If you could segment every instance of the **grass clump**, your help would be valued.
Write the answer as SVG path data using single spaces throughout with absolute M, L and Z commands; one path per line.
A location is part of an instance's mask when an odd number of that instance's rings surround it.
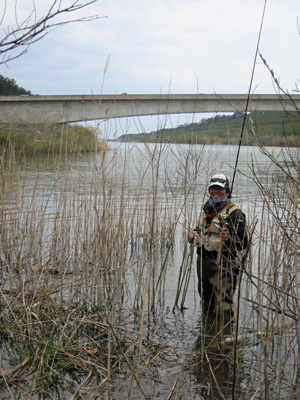
M 90 152 L 106 149 L 106 143 L 98 140 L 98 131 L 90 127 L 86 127 L 78 125 L 71 125 L 53 124 L 51 125 L 22 125 L 10 127 L 11 126 L 0 126 L 0 147 L 5 148 L 14 148 L 15 154 L 35 155 L 42 154 L 73 153 Z
M 84 372 L 80 359 L 75 356 L 72 342 L 66 340 L 64 341 L 60 338 L 56 339 L 50 336 L 45 335 L 35 341 L 39 337 L 37 336 L 31 338 L 28 344 L 23 341 L 23 346 L 18 346 L 17 353 L 19 357 L 16 364 L 21 365 L 26 360 L 28 360 L 28 375 L 33 377 L 33 380 L 39 388 L 42 393 L 50 393 L 57 388 L 58 385 L 64 383 L 66 374 L 79 373 L 79 374 Z

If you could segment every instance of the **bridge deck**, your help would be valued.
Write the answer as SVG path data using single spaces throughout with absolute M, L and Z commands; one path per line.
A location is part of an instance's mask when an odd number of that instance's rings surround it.
M 31 96 L 24 95 L 18 96 L 0 96 L 0 123 L 19 123 L 74 122 L 121 117 L 168 114 L 178 114 L 218 112 L 246 112 L 247 94 L 127 94 L 113 95 L 55 95 L 41 96 L 37 95 Z M 254 94 L 250 97 L 248 111 L 279 111 L 300 109 L 300 95 Z

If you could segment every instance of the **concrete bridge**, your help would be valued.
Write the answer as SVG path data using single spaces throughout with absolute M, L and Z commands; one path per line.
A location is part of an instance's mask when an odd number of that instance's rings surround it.
M 247 94 L 173 94 L 166 95 L 148 94 L 121 94 L 119 95 L 89 95 L 23 96 L 0 96 L 0 123 L 14 124 L 19 123 L 51 123 L 76 122 L 111 118 L 167 114 L 173 114 L 231 112 L 244 112 L 246 107 Z M 282 96 L 275 94 L 253 94 L 247 111 L 292 111 L 296 108 L 300 109 L 300 95 Z

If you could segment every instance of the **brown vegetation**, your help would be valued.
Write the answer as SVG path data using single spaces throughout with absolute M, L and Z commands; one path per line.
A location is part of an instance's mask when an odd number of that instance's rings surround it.
M 124 143 L 120 149 L 93 153 L 84 161 L 82 152 L 69 156 L 47 157 L 43 159 L 15 158 L 13 150 L 8 157 L 1 157 L 1 256 L 0 329 L 2 350 L 1 381 L 2 394 L 13 398 L 52 397 L 55 392 L 61 397 L 82 398 L 101 396 L 108 398 L 150 398 L 162 391 L 164 398 L 192 397 L 191 388 L 205 398 L 274 398 L 299 396 L 298 374 L 299 356 L 299 210 L 299 148 L 286 148 L 276 157 L 257 142 L 267 161 L 264 167 L 252 160 L 252 171 L 248 178 L 255 181 L 261 193 L 259 198 L 249 193 L 249 224 L 256 227 L 253 238 L 253 254 L 241 276 L 242 290 L 235 302 L 239 310 L 233 321 L 219 321 L 201 313 L 195 348 L 180 344 L 191 333 L 184 320 L 186 297 L 193 289 L 192 280 L 194 264 L 193 253 L 186 240 L 187 231 L 193 227 L 205 190 L 205 183 L 216 165 L 216 152 L 207 154 L 208 148 L 201 146 L 171 146 L 164 144 L 146 144 L 142 151 Z M 170 301 L 168 282 L 178 271 L 178 289 Z M 183 335 L 171 329 L 183 319 Z M 171 303 L 174 315 L 165 306 Z M 274 173 L 270 174 L 270 165 L 274 165 Z

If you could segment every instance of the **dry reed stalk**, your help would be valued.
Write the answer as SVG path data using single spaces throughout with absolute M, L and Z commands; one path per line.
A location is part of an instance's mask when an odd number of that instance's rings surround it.
M 131 371 L 134 378 L 142 393 L 145 399 L 148 399 L 148 397 L 145 392 L 138 378 L 137 374 L 136 374 L 126 356 L 126 355 L 123 350 L 120 342 L 117 335 L 116 334 L 112 325 L 110 324 L 112 323 L 108 323 L 113 335 L 117 342 L 122 353 L 124 359 L 126 363 Z
M 294 264 L 295 286 L 297 288 L 299 288 L 299 280 L 298 273 L 299 257 L 298 253 L 299 251 L 299 246 L 300 242 L 298 237 L 298 240 L 296 240 L 295 239 L 293 248 L 294 252 L 294 258 L 293 260 Z M 299 229 L 297 217 L 298 212 L 299 196 L 298 185 L 294 185 L 293 209 L 293 217 L 294 215 L 293 221 L 294 227 L 298 227 Z M 296 307 L 296 311 L 298 323 L 297 329 L 298 347 L 298 356 L 300 361 L 300 295 L 298 290 L 296 290 L 296 303 L 299 307 Z M 297 177 L 299 183 L 300 181 L 300 172 L 298 169 L 298 175 Z
M 299 299 L 298 290 L 294 291 L 297 286 L 299 269 L 296 248 L 299 241 L 299 232 L 297 228 L 299 224 L 299 208 L 295 199 L 295 194 L 299 192 L 299 164 L 297 160 L 299 149 L 282 149 L 281 159 L 275 157 L 268 149 L 260 147 L 263 154 L 265 154 L 280 173 L 272 182 L 266 183 L 255 175 L 258 186 L 264 197 L 266 209 L 270 216 L 266 231 L 269 230 L 270 235 L 265 239 L 265 253 L 269 256 L 263 261 L 267 263 L 263 274 L 259 280 L 264 284 L 264 293 L 259 303 L 261 307 L 261 315 L 265 319 L 260 322 L 266 327 L 263 342 L 263 347 L 261 365 L 263 372 L 263 377 L 259 379 L 261 392 L 265 391 L 266 396 L 272 396 L 271 393 L 275 393 L 279 396 L 287 394 L 289 389 L 283 390 L 284 387 L 292 389 L 295 378 L 289 373 L 283 375 L 282 371 L 292 370 L 299 360 L 299 325 L 298 321 Z M 291 355 L 287 360 L 280 355 L 286 350 Z M 291 351 L 295 343 L 296 338 L 296 353 Z M 276 368 L 272 368 L 275 360 Z M 290 375 L 290 380 L 286 379 Z
M 101 198 L 96 195 L 95 200 L 96 207 L 89 208 L 85 205 L 79 209 L 76 205 L 77 200 L 70 197 L 75 187 L 70 179 L 60 175 L 59 179 L 65 186 L 66 191 L 61 196 L 55 197 L 51 204 L 54 210 L 52 220 L 47 221 L 45 212 L 35 211 L 35 199 L 31 200 L 34 207 L 28 206 L 30 213 L 26 210 L 27 205 L 23 203 L 23 208 L 27 217 L 24 221 L 26 229 L 24 231 L 33 233 L 28 236 L 21 236 L 21 246 L 16 258 L 20 266 L 24 261 L 24 249 L 31 247 L 26 243 L 29 236 L 33 245 L 37 239 L 39 251 L 39 256 L 35 262 L 38 266 L 47 257 L 45 268 L 31 279 L 32 283 L 37 279 L 36 284 L 44 286 L 45 290 L 38 301 L 38 311 L 32 311 L 33 299 L 28 309 L 27 295 L 28 291 L 26 280 L 19 275 L 22 291 L 22 304 L 26 311 L 25 319 L 29 325 L 29 335 L 34 336 L 33 325 L 31 315 L 35 315 L 38 322 L 35 326 L 40 327 L 40 335 L 45 332 L 42 321 L 46 318 L 58 327 L 55 318 L 48 318 L 56 307 L 52 300 L 54 291 L 50 290 L 52 278 L 49 270 L 57 271 L 60 282 L 60 297 L 58 305 L 64 303 L 66 298 L 66 291 L 80 302 L 84 293 L 87 308 L 89 300 L 94 307 L 102 303 L 106 309 L 105 313 L 113 318 L 116 305 L 116 299 L 119 295 L 119 285 L 124 279 L 124 270 L 119 276 L 119 265 L 127 265 L 126 249 L 128 248 L 127 236 L 134 238 L 137 233 L 130 233 L 129 226 L 135 228 L 133 220 L 128 224 L 124 224 L 124 202 L 125 194 L 121 196 L 122 212 L 119 217 L 119 223 L 115 218 L 119 209 L 118 199 L 114 197 L 113 187 L 116 176 L 115 171 L 109 184 L 107 185 L 108 177 L 102 176 L 103 187 L 108 186 L 108 191 L 103 189 Z M 83 256 L 79 247 L 79 243 L 84 243 L 87 249 L 91 245 L 92 253 L 97 257 L 96 266 L 93 270 L 95 280 L 90 287 L 90 275 L 86 269 L 80 269 L 84 271 L 81 277 L 69 279 L 66 274 L 67 270 L 77 274 L 79 263 L 88 264 L 89 258 L 84 256 L 81 261 L 76 259 Z M 152 216 L 157 223 L 151 225 L 152 244 L 157 241 L 152 232 L 169 232 L 164 227 L 167 222 L 165 210 L 155 206 L 154 213 L 164 213 L 163 219 Z M 112 229 L 118 225 L 117 236 L 117 245 L 126 250 L 123 254 L 114 254 L 114 248 L 106 245 L 110 240 L 114 242 L 116 238 Z M 36 382 L 42 373 L 42 367 L 44 360 L 42 352 L 33 381 L 32 390 L 36 388 Z M 47 232 L 47 236 L 50 240 L 43 242 L 37 235 L 37 224 L 31 224 L 35 219 L 43 228 L 40 234 Z M 109 257 L 103 252 L 98 253 L 99 242 L 87 239 L 91 233 L 100 239 L 100 246 L 106 249 L 113 257 Z M 80 221 L 81 217 L 77 215 L 78 211 L 83 212 L 84 230 L 76 229 L 76 221 Z M 90 210 L 95 210 L 101 217 L 101 225 L 94 224 L 95 214 Z M 60 338 L 68 335 L 65 330 L 70 319 L 68 316 L 65 326 L 60 333 Z M 111 228 L 108 224 L 107 215 L 108 210 L 112 211 L 110 221 L 113 225 Z M 134 202 L 140 206 L 140 193 Z M 26 196 L 25 192 L 19 196 L 20 200 Z M 13 229 L 10 237 L 17 237 Z M 84 291 L 80 287 L 80 283 L 85 283 Z M 148 226 L 145 212 L 145 219 L 144 228 Z M 82 306 L 73 315 L 81 312 Z M 85 193 L 84 204 L 88 201 Z M 50 234 L 49 225 L 50 221 L 52 228 Z M 103 172 L 108 173 L 105 165 Z M 98 291 L 99 285 L 104 291 Z M 111 263 L 111 267 L 107 267 L 107 263 Z M 141 280 L 144 273 L 142 268 Z M 164 264 L 168 258 L 166 254 Z M 31 214 L 31 220 L 27 219 Z M 36 249 L 35 245 L 30 249 Z M 72 336 L 76 333 L 75 329 Z M 22 215 L 23 211 L 17 217 Z M 158 224 L 160 220 L 162 225 Z M 37 285 L 35 290 L 37 294 Z
M 151 324 L 147 325 L 143 323 L 152 309 L 158 316 L 165 299 L 165 285 L 173 249 L 182 239 L 186 244 L 186 231 L 193 227 L 203 200 L 198 199 L 200 173 L 210 175 L 209 167 L 204 171 L 197 153 L 177 153 L 178 170 L 173 177 L 166 170 L 166 147 L 149 145 L 147 160 L 143 155 L 135 176 L 137 185 L 133 185 L 129 178 L 130 154 L 120 157 L 105 153 L 88 166 L 88 171 L 81 171 L 80 163 L 69 164 L 57 159 L 51 189 L 41 186 L 37 180 L 30 201 L 26 201 L 28 190 L 26 177 L 18 175 L 18 167 L 10 160 L 15 176 L 4 172 L 5 199 L 14 196 L 15 213 L 1 212 L 1 251 L 5 256 L 2 265 L 6 275 L 5 286 L 1 287 L 1 321 L 5 322 L 15 344 L 21 343 L 23 352 L 29 351 L 26 341 L 32 339 L 37 353 L 30 360 L 30 365 L 36 369 L 30 379 L 32 391 L 38 393 L 42 388 L 40 382 L 45 373 L 45 359 L 46 347 L 41 340 L 43 336 L 55 338 L 66 347 L 65 353 L 74 364 L 82 366 L 83 378 L 76 388 L 79 394 L 90 375 L 91 380 L 99 376 L 108 393 L 113 396 L 113 379 L 122 368 L 122 362 L 134 371 L 133 380 L 144 389 L 143 362 L 148 368 L 167 351 L 163 347 L 152 351 L 151 356 L 143 353 L 151 343 Z M 269 397 L 277 390 L 279 394 L 282 380 L 279 370 L 272 374 L 272 349 L 277 339 L 284 343 L 287 328 L 299 339 L 298 311 L 287 307 L 286 298 L 295 306 L 299 305 L 299 296 L 296 284 L 297 260 L 295 256 L 294 274 L 290 276 L 288 262 L 299 240 L 290 245 L 288 240 L 271 239 L 277 228 L 273 219 L 268 219 L 268 202 L 279 196 L 266 193 L 260 227 L 256 242 L 260 242 L 257 255 L 258 271 L 249 264 L 248 297 L 254 305 L 243 324 L 243 329 L 260 330 L 266 326 L 266 337 L 257 345 L 265 351 L 255 361 L 249 389 L 259 386 L 263 393 L 265 384 L 269 382 Z M 193 265 L 187 250 L 181 253 L 182 261 L 176 263 L 180 269 L 179 273 L 178 300 L 182 296 L 180 308 L 184 307 Z M 61 351 L 56 345 L 53 350 L 50 374 L 60 377 L 63 372 L 54 365 Z M 293 359 L 277 361 L 281 368 L 285 368 L 288 361 L 291 371 L 300 356 L 295 354 Z M 286 232 L 290 237 L 290 227 L 284 231 L 287 218 L 278 214 L 278 223 L 282 233 Z M 136 317 L 139 322 L 137 332 L 128 330 L 126 317 L 131 322 Z M 138 348 L 138 358 L 131 360 L 126 349 Z M 118 343 L 115 330 L 124 329 L 124 343 Z M 202 346 L 201 367 L 207 350 L 212 348 L 213 342 Z M 4 292 L 8 290 L 20 292 L 14 299 Z M 241 350 L 249 357 L 250 351 L 247 342 Z M 213 378 L 218 379 L 213 365 L 209 364 Z M 86 349 L 98 349 L 94 355 L 86 354 Z M 256 294 L 250 279 L 255 280 L 258 289 Z M 121 355 L 113 348 L 116 342 L 120 348 Z M 297 232 L 297 218 L 291 229 Z M 189 171 L 190 165 L 196 165 L 195 171 Z M 291 204 L 298 211 L 294 197 Z M 253 351 L 251 356 L 255 359 L 258 352 Z M 258 319 L 255 314 L 256 305 L 258 309 Z M 179 397 L 179 380 L 176 391 Z M 275 257 L 268 256 L 271 250 Z M 163 170 L 165 178 L 160 178 Z M 180 380 L 184 373 L 181 369 Z

